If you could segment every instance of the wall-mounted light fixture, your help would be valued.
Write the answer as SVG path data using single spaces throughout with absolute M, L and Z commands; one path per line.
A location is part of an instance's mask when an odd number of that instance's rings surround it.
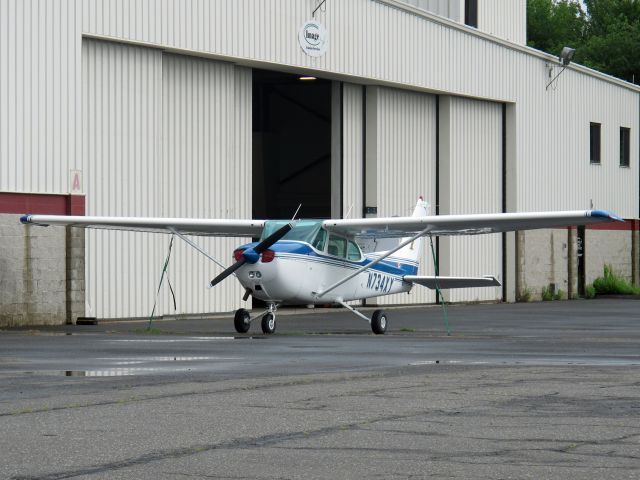
M 312 76 L 301 76 L 300 75 L 299 80 L 304 81 L 312 81 L 317 80 L 317 78 Z
M 559 56 L 559 62 L 565 67 L 569 65 L 575 53 L 575 49 L 568 47 L 564 46 Z
M 562 50 L 558 58 L 559 63 L 562 68 L 554 77 L 550 80 L 545 89 L 548 89 L 558 78 L 564 71 L 570 63 L 575 53 L 575 49 L 565 46 Z M 554 71 L 558 66 L 551 64 L 547 63 L 548 72 L 548 76 L 551 77 Z

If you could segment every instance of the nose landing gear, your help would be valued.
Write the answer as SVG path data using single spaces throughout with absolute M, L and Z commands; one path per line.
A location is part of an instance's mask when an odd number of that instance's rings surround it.
M 265 314 L 262 318 L 261 326 L 264 334 L 273 334 L 276 329 L 276 322 L 274 313 L 269 312 Z
M 234 319 L 234 324 L 235 330 L 239 333 L 247 333 L 250 328 L 251 322 L 261 316 L 262 316 L 261 327 L 264 334 L 273 334 L 276 330 L 276 316 L 277 304 L 269 304 L 267 312 L 263 312 L 252 318 L 246 309 L 240 309 L 235 312 Z

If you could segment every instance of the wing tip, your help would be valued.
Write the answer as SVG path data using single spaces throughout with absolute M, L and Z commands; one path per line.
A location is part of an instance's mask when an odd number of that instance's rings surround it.
M 619 221 L 623 222 L 626 221 L 622 218 L 605 210 L 593 210 L 589 213 L 591 217 L 607 219 L 611 221 Z

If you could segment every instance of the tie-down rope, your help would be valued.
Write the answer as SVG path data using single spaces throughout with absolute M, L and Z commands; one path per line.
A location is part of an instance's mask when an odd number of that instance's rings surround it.
M 167 272 L 171 254 L 174 240 L 174 235 L 172 235 L 169 244 L 167 256 L 163 266 L 161 276 L 157 290 L 152 311 L 149 320 L 148 329 L 150 329 L 154 316 L 159 295 L 160 291 L 165 275 L 171 292 L 174 306 L 174 311 L 177 311 L 177 306 L 176 302 L 175 293 L 172 286 Z
M 438 280 L 439 272 L 438 265 L 433 244 L 433 238 L 431 234 L 429 234 L 430 243 L 433 260 L 434 265 L 435 277 L 436 295 L 440 300 L 443 310 L 443 314 L 445 327 L 447 336 L 450 336 L 450 332 L 446 304 L 441 290 L 439 287 Z

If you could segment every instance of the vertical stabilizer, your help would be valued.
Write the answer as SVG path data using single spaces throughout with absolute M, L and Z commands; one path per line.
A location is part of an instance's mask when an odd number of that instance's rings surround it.
M 399 267 L 406 271 L 407 274 L 414 275 L 417 273 L 421 255 L 423 238 L 420 237 L 402 248 L 387 258 L 390 263 L 395 263 Z M 429 203 L 424 200 L 420 195 L 417 202 L 412 215 L 414 217 L 423 217 L 429 215 L 430 207 Z M 407 237 L 395 242 L 396 246 L 411 237 Z M 376 252 L 374 256 L 382 254 L 385 252 Z M 391 249 L 389 247 L 387 251 Z

